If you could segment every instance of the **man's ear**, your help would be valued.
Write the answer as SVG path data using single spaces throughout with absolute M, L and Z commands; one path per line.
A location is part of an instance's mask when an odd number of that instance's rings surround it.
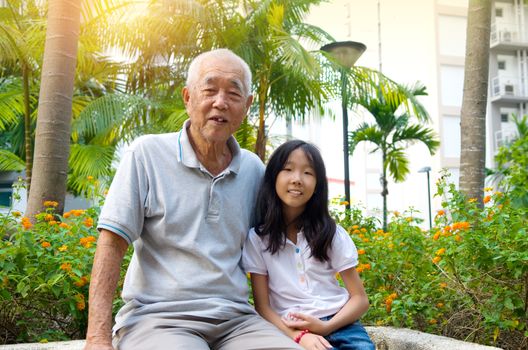
M 249 95 L 251 96 L 248 96 L 246 103 L 246 113 L 248 112 L 251 105 L 253 101 L 253 95 Z
M 184 87 L 182 90 L 182 95 L 185 106 L 187 106 L 190 96 L 189 91 L 187 87 Z

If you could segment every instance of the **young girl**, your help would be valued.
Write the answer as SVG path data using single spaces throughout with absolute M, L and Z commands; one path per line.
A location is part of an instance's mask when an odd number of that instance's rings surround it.
M 243 266 L 251 275 L 255 307 L 259 314 L 284 332 L 306 349 L 349 349 L 374 350 L 374 346 L 365 330 L 358 320 L 368 310 L 368 299 L 359 276 L 355 268 L 358 262 L 356 247 L 345 230 L 334 222 L 328 211 L 328 188 L 324 163 L 316 147 L 298 139 L 283 144 L 272 154 L 266 169 L 257 204 L 257 226 L 250 230 L 243 252 Z M 340 274 L 346 288 L 340 287 L 336 278 L 336 273 Z

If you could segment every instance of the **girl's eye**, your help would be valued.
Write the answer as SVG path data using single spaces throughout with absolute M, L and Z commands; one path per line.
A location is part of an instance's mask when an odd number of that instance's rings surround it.
M 284 171 L 291 171 L 291 168 L 286 167 L 286 168 L 281 169 Z
M 308 171 L 305 171 L 305 174 L 308 175 L 313 175 L 313 173 Z

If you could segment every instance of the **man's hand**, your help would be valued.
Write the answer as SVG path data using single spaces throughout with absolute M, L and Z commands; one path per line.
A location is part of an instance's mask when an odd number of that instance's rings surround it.
M 287 326 L 291 328 L 298 329 L 306 329 L 313 333 L 324 336 L 330 333 L 326 326 L 326 322 L 321 320 L 317 318 L 306 314 L 300 313 L 289 313 L 287 316 L 282 318 L 282 322 Z
M 309 350 L 323 350 L 332 349 L 332 347 L 330 343 L 322 336 L 316 334 L 308 333 L 304 335 L 303 335 L 299 343 L 304 349 Z

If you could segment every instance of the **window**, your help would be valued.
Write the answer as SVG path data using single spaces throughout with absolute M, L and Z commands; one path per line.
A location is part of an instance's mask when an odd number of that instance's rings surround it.
M 504 87 L 505 94 L 508 95 L 513 95 L 514 93 L 514 89 L 513 85 L 509 84 L 506 84 Z
M 0 206 L 5 206 L 7 207 L 11 206 L 12 191 L 12 187 L 11 184 L 0 184 Z
M 496 8 L 495 11 L 495 17 L 503 17 L 503 9 L 501 8 Z
M 498 69 L 501 70 L 505 70 L 506 68 L 506 62 L 504 61 L 498 61 Z
M 506 123 L 509 121 L 509 118 L 507 113 L 501 113 L 501 122 Z

